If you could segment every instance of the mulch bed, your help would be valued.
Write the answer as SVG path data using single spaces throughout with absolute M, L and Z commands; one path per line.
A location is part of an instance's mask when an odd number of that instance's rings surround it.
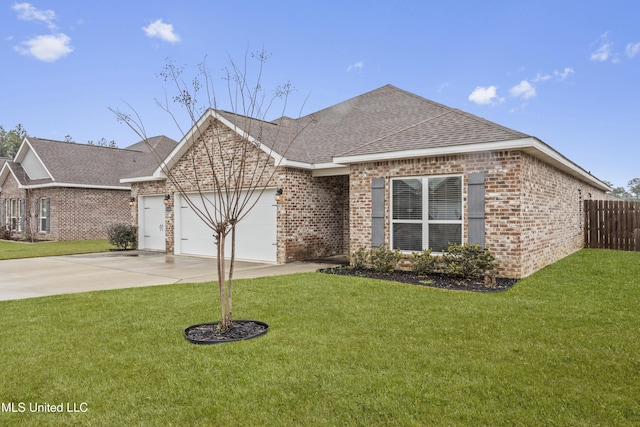
M 456 278 L 441 274 L 435 274 L 427 276 L 420 276 L 410 271 L 405 271 L 397 270 L 392 273 L 380 273 L 372 270 L 364 269 L 357 269 L 346 266 L 341 266 L 318 270 L 323 273 L 359 277 L 371 278 L 422 286 L 453 290 L 460 290 L 478 292 L 496 292 L 508 290 L 518 281 L 517 279 L 497 278 L 495 284 L 486 285 L 483 279 L 475 280 Z
M 245 340 L 255 338 L 263 335 L 268 332 L 268 325 L 262 322 L 249 320 L 233 320 L 233 327 L 223 332 L 218 328 L 219 322 L 194 325 L 187 328 L 184 333 L 185 339 L 195 344 L 213 344 Z

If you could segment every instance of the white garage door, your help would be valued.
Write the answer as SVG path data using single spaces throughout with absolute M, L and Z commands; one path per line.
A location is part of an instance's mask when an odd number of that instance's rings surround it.
M 159 195 L 160 196 L 140 196 L 139 201 L 139 248 L 153 250 L 165 250 L 165 207 L 163 201 L 165 196 Z
M 238 225 L 236 231 L 236 258 L 242 260 L 251 260 L 271 262 L 276 262 L 276 203 L 272 196 L 272 192 L 265 192 L 247 216 Z M 198 255 L 216 256 L 216 248 L 212 230 L 200 219 L 189 205 L 180 196 L 176 196 L 175 219 L 176 224 L 175 231 L 176 253 Z M 203 204 L 198 194 L 190 194 L 192 202 L 201 207 Z M 231 242 L 229 234 L 227 239 L 225 257 L 230 257 Z M 212 193 L 205 195 L 209 201 L 216 201 Z M 257 199 L 258 194 L 253 194 L 253 200 Z

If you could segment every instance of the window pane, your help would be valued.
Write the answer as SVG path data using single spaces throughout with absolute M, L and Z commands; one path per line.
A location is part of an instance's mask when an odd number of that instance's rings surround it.
M 392 180 L 393 206 L 393 219 L 398 220 L 422 220 L 422 182 L 418 179 L 406 179 L 402 180 Z
M 393 242 L 392 249 L 398 249 L 409 251 L 422 251 L 422 224 L 395 223 L 393 226 Z
M 442 252 L 442 250 L 447 249 L 450 243 L 461 244 L 462 226 L 461 224 L 429 224 L 429 247 L 435 252 Z
M 447 177 L 445 178 L 431 178 L 428 183 L 429 189 L 429 220 L 462 220 L 462 194 L 461 177 Z

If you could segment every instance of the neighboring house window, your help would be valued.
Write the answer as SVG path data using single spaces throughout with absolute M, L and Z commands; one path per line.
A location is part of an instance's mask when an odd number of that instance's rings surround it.
M 451 243 L 461 244 L 463 229 L 462 176 L 442 176 L 440 177 L 424 177 L 392 179 L 392 190 L 391 216 L 392 222 L 391 233 L 392 247 L 407 251 L 419 251 L 430 248 L 435 252 L 441 252 Z
M 18 226 L 18 217 L 17 213 L 18 211 L 17 204 L 17 200 L 15 199 L 10 199 L 10 207 L 9 222 L 10 230 L 12 231 L 16 231 Z
M 39 202 L 39 232 L 50 232 L 50 198 L 41 198 Z

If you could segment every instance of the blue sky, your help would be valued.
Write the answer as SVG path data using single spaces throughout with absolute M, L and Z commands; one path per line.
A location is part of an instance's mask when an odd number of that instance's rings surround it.
M 288 116 L 314 112 L 389 83 L 437 102 L 460 109 L 539 138 L 599 178 L 621 187 L 640 174 L 640 3 L 633 1 L 580 1 L 399 1 L 219 1 L 215 0 L 87 2 L 78 0 L 17 2 L 1 0 L 0 15 L 0 83 L 0 124 L 8 130 L 21 123 L 32 136 L 62 140 L 70 134 L 77 143 L 106 138 L 123 147 L 138 141 L 137 135 L 117 121 L 108 107 L 125 109 L 124 101 L 132 105 L 140 115 L 149 135 L 164 134 L 178 140 L 182 136 L 169 117 L 154 104 L 172 88 L 158 76 L 168 58 L 186 67 L 185 77 L 195 76 L 197 64 L 205 58 L 213 76 L 219 78 L 229 56 L 242 63 L 246 53 L 264 49 L 270 54 L 262 84 L 268 89 L 289 81 L 298 89 L 290 99 Z

